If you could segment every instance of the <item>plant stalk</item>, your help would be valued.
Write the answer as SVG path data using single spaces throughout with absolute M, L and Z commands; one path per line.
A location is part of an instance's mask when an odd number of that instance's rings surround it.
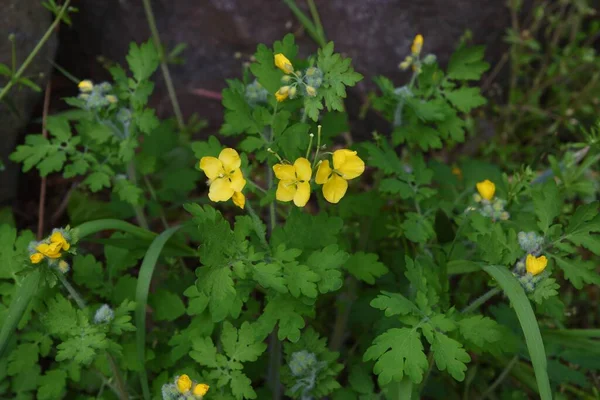
M 491 289 L 478 298 L 462 310 L 461 313 L 466 314 L 467 314 L 477 309 L 491 298 L 502 291 L 499 287 L 496 287 Z

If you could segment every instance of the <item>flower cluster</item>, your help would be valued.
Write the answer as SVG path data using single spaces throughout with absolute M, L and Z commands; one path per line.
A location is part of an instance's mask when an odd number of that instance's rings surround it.
M 166 384 L 162 386 L 162 394 L 163 400 L 200 400 L 205 396 L 209 389 L 209 385 L 202 383 L 196 383 L 191 380 L 188 375 L 184 374 L 176 377 L 173 383 Z
M 494 183 L 487 179 L 477 183 L 476 186 L 478 193 L 473 195 L 474 201 L 480 205 L 479 210 L 482 215 L 492 218 L 492 220 L 507 220 L 510 218 L 510 214 L 505 210 L 506 202 L 505 200 L 495 197 L 496 188 Z
M 237 151 L 231 148 L 225 148 L 220 153 L 218 158 L 212 157 L 204 157 L 200 160 L 199 167 L 206 175 L 209 180 L 208 183 L 210 187 L 209 192 L 209 196 L 210 200 L 217 202 L 233 199 L 234 204 L 243 209 L 245 205 L 245 197 L 242 192 L 246 182 L 241 171 L 241 159 Z
M 327 365 L 327 363 L 323 361 L 319 362 L 315 354 L 305 350 L 301 350 L 292 354 L 291 359 L 288 365 L 292 374 L 297 380 L 295 385 L 291 388 L 292 394 L 301 391 L 303 398 L 309 398 L 310 391 L 315 387 L 317 379 L 317 373 Z
M 317 95 L 317 89 L 323 84 L 323 72 L 318 68 L 313 66 L 308 68 L 304 71 L 295 71 L 289 59 L 283 53 L 279 53 L 274 56 L 274 65 L 285 73 L 281 80 L 283 84 L 275 94 L 277 101 L 282 102 L 288 98 L 293 99 L 299 92 L 306 96 L 313 97 Z
M 534 232 L 529 232 L 527 233 L 522 231 L 518 233 L 518 238 L 519 244 L 524 251 L 530 254 L 536 254 L 540 252 L 545 239 Z
M 545 274 L 541 273 L 546 269 L 548 262 L 547 258 L 543 255 L 538 257 L 532 254 L 527 254 L 527 256 L 516 263 L 513 273 L 518 279 L 523 288 L 528 292 L 532 292 L 535 290 L 536 284 L 545 278 Z
M 245 89 L 245 97 L 249 104 L 254 105 L 261 103 L 267 103 L 268 92 L 256 79 L 255 81 L 247 85 Z
M 71 233 L 69 229 L 54 229 L 50 236 L 38 242 L 31 242 L 28 247 L 30 256 L 30 262 L 34 264 L 38 264 L 45 260 L 46 260 L 49 266 L 55 266 L 63 273 L 69 272 L 69 264 L 63 260 L 62 261 L 63 254 L 71 249 Z
M 436 57 L 434 54 L 430 54 L 426 55 L 422 60 L 421 58 L 421 54 L 424 42 L 424 38 L 421 34 L 417 34 L 415 37 L 411 46 L 411 54 L 407 56 L 399 65 L 399 69 L 405 70 L 412 66 L 413 71 L 420 74 L 422 63 L 427 65 L 432 64 L 436 61 Z
M 95 313 L 94 318 L 94 323 L 97 324 L 109 323 L 110 322 L 114 319 L 114 312 L 111 307 L 107 304 L 104 304 L 100 307 L 99 307 Z
M 111 94 L 112 90 L 112 86 L 109 82 L 104 82 L 97 85 L 94 85 L 92 81 L 88 80 L 83 80 L 79 82 L 78 87 L 80 91 L 78 98 L 85 101 L 86 108 L 91 109 L 102 108 L 118 102 L 117 97 L 113 94 Z

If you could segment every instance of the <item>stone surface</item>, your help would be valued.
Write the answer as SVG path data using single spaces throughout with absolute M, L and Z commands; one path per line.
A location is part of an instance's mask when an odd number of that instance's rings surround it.
M 21 65 L 51 24 L 52 19 L 48 10 L 42 7 L 39 0 L 3 0 L 0 15 L 0 62 L 10 66 L 12 58 L 12 47 L 8 37 L 11 33 L 15 35 L 17 68 Z M 2 130 L 0 144 L 0 158 L 6 166 L 6 170 L 0 173 L 0 204 L 14 197 L 17 189 L 17 179 L 20 166 L 9 162 L 7 157 L 15 148 L 19 135 L 32 117 L 33 110 L 43 97 L 43 93 L 37 93 L 28 88 L 21 89 L 13 87 L 6 98 L 14 107 L 14 111 L 4 103 L 0 103 L 0 126 Z M 53 59 L 56 51 L 57 37 L 53 36 L 40 51 L 23 76 L 30 78 L 43 88 L 52 67 L 48 60 Z M 0 75 L 0 86 L 5 86 L 6 78 Z M 44 74 L 45 78 L 40 78 L 40 74 Z

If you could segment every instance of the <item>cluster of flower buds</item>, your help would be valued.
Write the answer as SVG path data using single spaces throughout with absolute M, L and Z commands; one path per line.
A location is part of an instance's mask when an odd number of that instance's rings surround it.
M 510 214 L 505 210 L 506 204 L 505 200 L 495 197 L 495 190 L 496 192 L 495 184 L 489 180 L 485 180 L 477 183 L 476 186 L 478 193 L 474 194 L 473 197 L 474 201 L 478 204 L 480 213 L 486 217 L 490 217 L 493 221 L 502 220 L 507 220 L 510 218 Z M 469 211 L 475 209 L 475 207 L 469 207 Z
M 524 232 L 522 231 L 518 233 L 518 238 L 519 244 L 523 250 L 529 254 L 538 254 L 541 250 L 542 246 L 544 242 L 544 237 L 540 236 L 534 232 Z
M 249 104 L 254 105 L 263 103 L 267 103 L 268 92 L 257 80 L 253 80 L 255 81 L 246 86 L 245 91 L 245 98 Z
M 275 94 L 277 101 L 282 102 L 288 98 L 293 99 L 300 93 L 305 96 L 312 97 L 316 96 L 317 90 L 323 83 L 323 73 L 319 68 L 312 66 L 303 71 L 295 71 L 289 59 L 283 53 L 279 53 L 274 56 L 274 65 L 286 74 L 281 79 L 282 85 Z
M 163 400 L 202 400 L 210 388 L 207 384 L 193 382 L 188 375 L 184 374 L 183 375 L 175 377 L 174 382 L 162 385 L 162 394 Z
M 73 253 L 73 249 L 71 247 L 72 237 L 70 229 L 68 227 L 64 229 L 58 228 L 53 230 L 50 236 L 38 242 L 36 241 L 31 242 L 28 247 L 30 258 L 29 256 L 31 264 L 38 264 L 45 260 L 48 266 L 56 268 L 63 273 L 67 273 L 70 268 L 68 263 L 62 259 L 65 252 Z
M 100 307 L 99 307 L 95 313 L 94 318 L 94 323 L 97 324 L 102 324 L 111 322 L 114 318 L 114 312 L 111 307 L 107 304 L 104 304 Z
M 308 350 L 302 350 L 292 354 L 291 359 L 288 365 L 293 376 L 298 378 L 302 378 L 310 376 L 314 374 L 323 367 L 323 362 L 319 362 L 315 354 L 307 351 Z
M 112 86 L 109 82 L 104 82 L 96 85 L 95 86 L 91 80 L 83 80 L 79 82 L 78 87 L 80 91 L 78 98 L 84 101 L 87 109 L 97 109 L 109 106 L 118 102 L 118 98 L 113 94 L 111 94 L 112 90 Z
M 536 284 L 545 278 L 545 274 L 541 273 L 546 269 L 548 262 L 547 258 L 543 255 L 538 257 L 532 254 L 527 254 L 527 256 L 516 263 L 512 274 L 517 277 L 520 283 L 527 292 L 532 292 L 535 290 Z
M 416 73 L 420 73 L 422 64 L 428 65 L 432 64 L 436 62 L 436 56 L 433 54 L 429 54 L 421 59 L 421 54 L 424 42 L 424 38 L 421 34 L 415 35 L 415 37 L 411 46 L 411 54 L 407 56 L 399 65 L 399 69 L 405 70 L 411 67 Z

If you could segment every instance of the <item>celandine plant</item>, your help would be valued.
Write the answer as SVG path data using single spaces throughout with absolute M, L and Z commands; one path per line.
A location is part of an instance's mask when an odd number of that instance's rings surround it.
M 30 134 L 11 156 L 28 170 L 36 166 L 42 176 L 60 172 L 76 186 L 68 208 L 71 227 L 55 228 L 41 241 L 7 223 L 0 226 L 0 370 L 2 395 L 15 398 L 198 399 L 329 399 L 342 400 L 434 398 L 593 398 L 598 329 L 572 329 L 598 326 L 598 316 L 589 315 L 583 324 L 573 311 L 588 298 L 583 286 L 600 284 L 596 268 L 600 249 L 597 187 L 588 184 L 599 157 L 597 132 L 591 129 L 587 142 L 568 146 L 561 161 L 550 159 L 550 170 L 537 174 L 528 167 L 506 173 L 491 163 L 469 159 L 444 162 L 444 149 L 454 149 L 475 131 L 470 112 L 487 102 L 474 84 L 488 68 L 482 48 L 461 46 L 443 70 L 432 54 L 422 55 L 427 42 L 418 34 L 400 68 L 412 73 L 408 83 L 398 87 L 386 77 L 375 78 L 382 92 L 371 96 L 374 109 L 389 120 L 391 135 L 374 132 L 372 141 L 352 141 L 344 101 L 347 89 L 363 79 L 329 42 L 307 59 L 300 59 L 293 35 L 269 47 L 260 44 L 242 80 L 229 80 L 223 93 L 224 123 L 220 131 L 231 148 L 212 135 L 205 141 L 190 140 L 191 125 L 182 133 L 171 120 L 160 121 L 147 103 L 160 58 L 153 44 L 131 45 L 127 61 L 131 75 L 118 65 L 111 68 L 114 83 L 79 82 L 79 96 L 66 99 L 76 110 L 48 118 L 49 138 Z

